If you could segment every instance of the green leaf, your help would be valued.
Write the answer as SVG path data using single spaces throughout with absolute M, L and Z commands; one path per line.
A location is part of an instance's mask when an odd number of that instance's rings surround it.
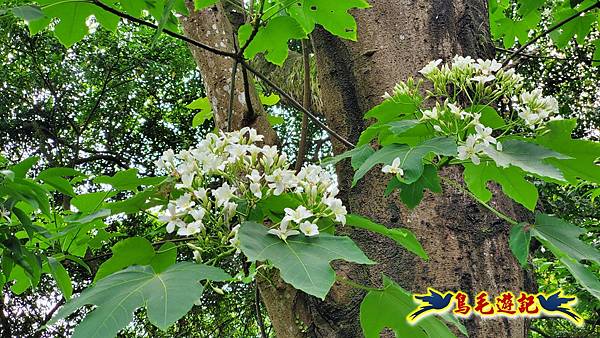
M 271 126 L 274 126 L 283 124 L 285 122 L 284 118 L 280 116 L 276 116 L 271 114 L 267 114 L 267 116 L 266 116 L 268 121 Z
M 543 214 L 537 214 L 535 224 L 532 230 L 532 235 L 539 239 L 543 240 L 550 243 L 559 250 L 575 260 L 589 260 L 600 264 L 600 251 L 593 247 L 581 241 L 579 238 L 585 231 L 584 229 L 569 223 L 559 218 Z
M 558 29 L 553 31 L 549 35 L 559 49 L 565 48 L 574 36 L 579 44 L 583 44 L 585 41 L 585 37 L 590 33 L 592 26 L 596 20 L 596 16 L 595 13 L 587 13 L 577 17 L 569 22 L 565 23 Z M 572 8 L 559 7 L 559 9 L 553 13 L 554 25 L 573 15 L 580 11 Z
M 400 195 L 401 199 L 406 206 L 411 209 L 415 208 L 421 201 L 423 197 L 425 188 L 435 193 L 440 193 L 442 190 L 436 167 L 432 165 L 426 164 L 422 176 L 415 182 L 408 184 L 401 182 L 395 175 L 389 183 L 385 193 L 387 197 L 394 189 L 401 189 Z
M 596 161 L 600 156 L 600 143 L 581 139 L 572 139 L 571 135 L 576 126 L 576 119 L 566 119 L 564 120 L 557 120 L 548 122 L 546 127 L 549 131 L 536 138 L 536 143 L 560 153 L 572 157 L 569 159 L 548 159 L 547 162 L 560 169 L 564 176 L 571 184 L 575 184 L 581 179 L 600 184 L 600 165 L 596 165 Z
M 428 256 L 415 236 L 410 230 L 402 228 L 388 228 L 383 225 L 374 222 L 361 216 L 352 214 L 348 214 L 346 217 L 346 222 L 348 225 L 363 229 L 383 235 L 393 240 L 398 244 L 417 255 L 423 259 L 428 260 Z
M 34 5 L 27 5 L 25 6 L 21 6 L 13 8 L 12 9 L 13 14 L 17 17 L 21 18 L 27 23 L 41 19 L 45 17 L 45 15 L 39 7 Z
M 417 125 L 420 124 L 420 120 L 401 120 L 399 121 L 395 121 L 387 123 L 391 132 L 397 134 L 402 134 L 407 131 L 411 129 Z
M 374 118 L 379 122 L 386 123 L 397 119 L 402 116 L 408 116 L 415 113 L 418 105 L 415 103 L 415 99 L 407 95 L 402 95 L 394 98 L 393 100 L 387 100 L 369 110 L 364 116 L 365 119 Z
M 532 183 L 525 179 L 526 173 L 519 168 L 511 166 L 507 168 L 498 167 L 492 162 L 484 161 L 479 165 L 475 165 L 471 163 L 464 163 L 464 180 L 469 190 L 479 199 L 483 202 L 491 201 L 492 195 L 486 184 L 491 180 L 500 184 L 503 192 L 508 196 L 528 209 L 534 211 L 538 198 L 538 192 L 536 186 Z
M 575 259 L 570 257 L 550 242 L 540 237 L 535 237 L 541 242 L 543 246 L 550 250 L 565 266 L 577 281 L 591 294 L 595 297 L 600 300 L 600 282 L 594 273 L 590 271 L 582 264 Z M 536 235 L 532 229 L 532 235 Z
M 393 330 L 397 337 L 423 338 L 432 337 L 438 338 L 455 337 L 451 330 L 439 319 L 434 316 L 424 318 L 415 324 L 411 324 L 407 322 L 406 317 L 415 307 L 411 294 L 402 288 L 385 276 L 383 277 L 384 289 L 380 291 L 376 290 L 369 291 L 362 301 L 360 308 L 360 322 L 365 338 L 379 338 L 381 331 L 385 328 L 389 328 Z
M 48 263 L 51 273 L 57 284 L 59 288 L 63 294 L 66 300 L 68 300 L 71 298 L 73 290 L 70 277 L 68 273 L 62 264 L 56 259 L 52 257 L 48 257 Z
M 351 239 L 345 236 L 334 236 L 326 233 L 322 233 L 315 237 L 308 237 L 301 235 L 289 237 L 286 242 L 275 236 L 268 234 L 268 229 L 262 225 L 252 222 L 244 222 L 239 231 L 242 252 L 248 257 L 249 261 L 263 261 L 267 260 L 280 270 L 282 279 L 296 288 L 319 298 L 324 299 L 335 280 L 335 273 L 329 264 L 331 260 L 340 259 L 361 264 L 373 264 L 356 245 Z
M 162 13 L 159 19 L 158 17 L 158 24 L 151 43 L 153 45 L 155 44 L 159 36 L 165 28 L 171 18 L 172 14 L 171 12 L 176 1 L 177 0 L 164 0 L 164 4 Z
M 600 300 L 600 282 L 594 273 L 588 270 L 584 265 L 573 259 L 564 255 L 559 257 L 561 263 L 563 263 L 579 283 L 591 294 L 595 297 Z M 550 245 L 545 245 L 552 251 L 554 248 Z
M 88 193 L 77 196 L 71 200 L 71 204 L 77 208 L 81 212 L 85 214 L 89 213 L 94 212 L 100 208 L 105 199 L 111 196 L 110 192 L 98 191 L 99 192 Z
M 560 181 L 565 180 L 561 172 L 554 166 L 543 161 L 548 158 L 565 159 L 569 159 L 570 157 L 545 148 L 533 143 L 527 142 L 520 140 L 511 139 L 502 141 L 503 151 L 498 151 L 493 147 L 486 147 L 484 151 L 489 156 L 495 161 L 498 166 L 506 168 L 510 165 L 518 167 L 529 173 L 537 175 L 543 178 L 549 178 Z
M 147 315 L 150 322 L 164 331 L 188 312 L 203 293 L 203 288 L 199 281 L 203 280 L 224 281 L 231 277 L 218 268 L 186 262 L 182 262 L 171 266 L 161 273 L 154 272 L 150 266 L 135 266 L 115 273 L 103 279 L 93 286 L 87 289 L 79 296 L 62 307 L 49 323 L 50 326 L 85 305 L 90 304 L 97 306 L 94 310 L 88 313 L 84 319 L 75 329 L 73 338 L 112 338 L 133 320 L 133 312 L 140 307 L 147 307 Z
M 150 264 L 155 272 L 161 272 L 167 269 L 171 265 L 175 264 L 177 256 L 177 246 L 171 242 L 167 242 L 162 245 L 156 253 L 150 262 Z
M 340 161 L 347 158 L 351 158 L 351 165 L 354 170 L 358 169 L 364 162 L 370 156 L 375 152 L 372 147 L 368 144 L 364 144 L 364 145 L 356 147 L 341 154 L 331 157 L 325 159 L 321 161 L 321 166 L 334 165 Z
M 503 118 L 499 115 L 495 109 L 489 106 L 485 105 L 475 105 L 464 109 L 468 112 L 479 113 L 481 114 L 480 120 L 479 118 L 480 123 L 491 128 L 496 129 L 502 127 L 506 125 L 506 123 Z
M 20 222 L 23 227 L 26 231 L 30 239 L 34 239 L 34 233 L 38 233 L 47 238 L 50 238 L 51 236 L 48 231 L 44 228 L 34 224 L 33 223 L 28 215 L 23 211 L 17 207 L 13 207 L 12 211 Z
M 509 246 L 512 252 L 520 263 L 522 267 L 526 267 L 527 263 L 528 256 L 531 237 L 531 232 L 524 228 L 528 225 L 525 223 L 519 223 L 519 224 L 512 226 L 510 233 Z
M 260 101 L 263 105 L 270 106 L 276 105 L 276 104 L 280 102 L 280 98 L 279 95 L 275 94 L 274 93 L 267 96 L 262 93 L 260 93 L 259 96 Z
M 406 145 L 402 145 L 394 144 L 384 147 L 370 156 L 359 168 L 354 175 L 353 186 L 371 169 L 376 165 L 381 163 L 386 164 L 391 164 L 393 160 L 397 157 L 401 159 L 400 167 L 404 170 L 404 183 L 409 184 L 415 182 L 422 174 L 424 169 L 423 158 L 430 153 L 447 156 L 456 156 L 456 151 L 457 147 L 454 139 L 446 137 L 440 137 L 427 140 L 420 144 L 413 147 Z
M 43 180 L 49 177 L 71 177 L 85 176 L 84 174 L 77 170 L 71 168 L 65 167 L 52 167 L 54 168 L 49 168 L 44 170 L 40 172 L 36 178 L 39 180 Z
M 138 237 L 132 237 L 119 242 L 112 247 L 111 250 L 113 254 L 112 257 L 101 264 L 94 278 L 94 283 L 109 275 L 126 267 L 133 265 L 146 265 L 150 263 L 154 257 L 155 253 L 151 243 L 144 238 Z
M 200 10 L 213 5 L 217 4 L 220 0 L 194 0 L 195 9 L 198 10 Z
M 526 16 L 530 14 L 531 12 L 536 11 L 545 3 L 545 0 L 519 0 L 518 3 L 519 3 L 519 7 L 518 11 L 519 15 Z
M 32 156 L 8 168 L 10 170 L 13 172 L 15 177 L 18 178 L 25 178 L 28 171 L 39 161 L 39 157 L 35 156 Z
M 277 65 L 281 66 L 288 56 L 288 42 L 292 39 L 301 39 L 306 37 L 306 34 L 298 22 L 289 16 L 278 16 L 268 21 L 267 25 L 260 28 L 253 40 L 250 43 L 244 53 L 245 57 L 251 59 L 259 53 L 263 52 L 267 61 Z M 250 24 L 245 24 L 239 27 L 238 35 L 240 47 L 244 45 L 251 35 L 252 27 Z
M 328 31 L 334 35 L 347 39 L 357 41 L 357 26 L 354 17 L 347 12 L 351 9 L 356 8 L 362 9 L 371 7 L 366 0 L 327 1 L 319 0 L 303 0 L 303 11 L 317 23 L 324 27 Z
M 592 58 L 594 61 L 592 62 L 592 66 L 597 67 L 599 64 L 600 66 L 600 39 L 596 39 L 594 42 L 593 40 L 594 50 Z
M 138 178 L 138 168 L 133 168 L 122 171 L 117 172 L 114 176 L 100 176 L 94 179 L 94 182 L 100 184 L 108 184 L 112 186 L 112 188 L 121 191 L 138 191 L 138 187 L 143 186 L 152 186 L 157 184 L 163 181 L 166 177 L 148 177 Z
M 80 213 L 72 215 L 65 217 L 65 222 L 72 224 L 72 223 L 79 224 L 86 224 L 94 221 L 98 219 L 102 219 L 107 217 L 111 215 L 111 210 L 107 209 L 101 209 L 89 214 L 84 213 Z
M 189 104 L 184 107 L 191 109 L 200 109 L 200 112 L 196 113 L 193 118 L 192 125 L 194 128 L 204 124 L 205 121 L 212 119 L 214 115 L 210 101 L 207 97 L 202 97 L 195 100 Z
M 72 2 L 57 0 L 38 0 L 37 2 L 42 5 L 44 14 L 51 18 L 58 18 L 59 22 L 54 27 L 54 33 L 58 39 L 65 47 L 69 47 L 82 39 L 88 34 L 89 30 L 86 21 L 89 16 L 94 15 L 97 21 L 103 26 L 108 29 L 114 31 L 119 21 L 119 17 L 111 13 L 107 12 L 91 3 L 85 2 Z

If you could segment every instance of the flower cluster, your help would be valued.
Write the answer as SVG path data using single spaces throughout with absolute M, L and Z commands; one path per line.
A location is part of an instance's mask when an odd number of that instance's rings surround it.
M 479 59 L 475 60 L 469 56 L 465 57 L 456 55 L 451 62 L 452 63 L 441 65 L 442 59 L 435 60 L 429 63 L 419 71 L 424 77 L 432 82 L 434 89 L 433 93 L 437 95 L 444 95 L 448 96 L 456 93 L 456 89 L 466 89 L 475 94 L 474 100 L 484 100 L 490 102 L 502 96 L 511 96 L 522 87 L 523 77 L 515 73 L 514 69 L 503 70 L 502 64 L 495 60 L 485 60 Z
M 522 87 L 523 78 L 512 69 L 505 70 L 500 62 L 493 60 L 475 60 L 470 57 L 455 56 L 449 63 L 443 65 L 442 60 L 431 61 L 419 71 L 427 82 L 424 91 L 421 87 L 424 80 L 415 81 L 411 78 L 395 86 L 391 95 L 386 92 L 383 98 L 400 102 L 407 102 L 407 97 L 418 107 L 416 116 L 420 123 L 428 126 L 434 135 L 452 137 L 457 140 L 457 159 L 462 161 L 467 160 L 479 166 L 482 156 L 490 156 L 503 150 L 503 146 L 499 138 L 520 125 L 523 131 L 529 129 L 535 132 L 544 127 L 546 121 L 558 112 L 558 103 L 555 98 L 543 95 L 539 88 L 529 92 Z M 515 114 L 506 111 L 505 116 L 518 116 L 518 119 L 497 122 L 504 119 L 493 107 L 501 100 L 506 104 L 510 102 L 510 97 L 514 103 L 508 108 L 514 110 Z M 400 180 L 404 173 L 399 157 L 381 169 L 384 173 L 395 174 Z M 425 97 L 421 97 L 423 92 L 427 93 Z M 490 119 L 495 121 L 490 125 Z
M 513 98 L 517 102 L 518 116 L 523 119 L 526 125 L 532 129 L 535 129 L 544 123 L 550 116 L 559 112 L 558 102 L 554 97 L 548 96 L 543 96 L 541 89 L 536 89 L 530 92 L 524 92 L 517 98 Z
M 429 126 L 434 135 L 455 137 L 458 143 L 458 160 L 468 160 L 477 165 L 481 162 L 480 157 L 503 150 L 502 143 L 497 138 L 516 126 L 521 125 L 534 131 L 544 126 L 545 122 L 558 112 L 558 103 L 555 98 L 543 95 L 539 88 L 529 92 L 523 89 L 523 78 L 512 69 L 505 70 L 500 62 L 493 60 L 474 59 L 470 57 L 455 56 L 449 63 L 443 65 L 442 60 L 431 61 L 419 71 L 428 82 L 425 99 L 421 97 L 423 80 L 416 81 L 411 78 L 395 86 L 392 95 L 385 93 L 384 98 L 397 101 L 402 99 L 405 103 L 407 95 L 420 107 L 423 102 L 436 102 L 428 107 L 418 109 L 420 122 Z M 487 118 L 503 119 L 492 107 L 502 98 L 507 103 L 513 100 L 512 108 L 517 112 L 518 120 L 501 123 L 496 131 L 482 122 L 482 115 L 487 114 Z M 382 172 L 403 176 L 400 159 L 396 158 L 392 163 L 383 167 Z
M 218 238 L 223 242 L 239 249 L 238 230 L 241 222 L 246 220 L 251 210 L 259 205 L 260 201 L 272 196 L 290 194 L 300 205 L 285 209 L 285 216 L 268 232 L 284 239 L 302 233 L 307 236 L 315 236 L 319 234 L 318 223 L 322 218 L 345 224 L 346 210 L 341 201 L 336 198 L 338 191 L 334 177 L 321 167 L 313 165 L 306 166 L 297 173 L 289 169 L 289 163 L 285 155 L 279 152 L 276 146 L 257 146 L 264 138 L 253 129 L 243 128 L 242 130 L 227 133 L 209 134 L 194 148 L 175 153 L 171 150 L 165 151 L 160 159 L 155 162 L 156 166 L 170 174 L 176 182 L 175 189 L 167 206 L 159 215 L 159 220 L 167 223 L 166 230 L 170 233 L 175 231 L 182 236 L 196 236 L 200 238 Z

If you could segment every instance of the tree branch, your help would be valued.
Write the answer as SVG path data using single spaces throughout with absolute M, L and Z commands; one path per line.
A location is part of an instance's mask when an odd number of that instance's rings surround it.
M 292 107 L 304 113 L 318 126 L 326 131 L 332 136 L 340 141 L 345 146 L 350 149 L 355 147 L 355 145 L 334 131 L 329 127 L 318 119 L 315 115 L 305 108 L 286 92 L 279 87 L 267 78 L 261 73 L 256 70 L 245 61 L 247 60 L 241 60 L 240 64 L 257 77 L 268 85 L 273 89 L 280 95 L 284 97 L 290 103 Z
M 310 58 L 308 46 L 308 42 L 306 40 L 302 40 L 303 68 L 303 72 L 304 76 L 303 81 L 303 106 L 307 108 L 311 106 L 311 88 L 310 65 Z M 308 117 L 304 112 L 302 115 L 301 132 L 295 166 L 296 173 L 300 171 L 304 162 L 308 146 L 307 133 L 308 135 Z
M 167 29 L 163 29 L 164 33 L 170 36 L 181 40 L 199 48 L 203 49 L 221 56 L 229 57 L 237 61 L 246 69 L 268 85 L 287 100 L 295 108 L 306 114 L 315 124 L 326 131 L 348 148 L 354 148 L 355 145 L 334 131 L 318 119 L 315 115 L 305 108 L 287 93 L 261 73 L 256 70 L 239 54 L 224 51 L 214 48 L 195 40 L 174 32 Z M 154 29 L 158 29 L 156 25 L 146 21 L 139 19 L 115 9 L 97 0 L 91 0 L 93 4 L 111 13 L 135 23 L 144 26 Z
M 187 37 L 183 35 L 172 31 L 168 29 L 164 29 L 161 31 L 170 36 L 191 44 L 197 47 L 222 56 L 234 58 L 234 59 L 238 58 L 236 54 L 229 52 L 217 49 L 195 40 Z M 128 14 L 120 11 L 107 5 L 103 3 L 98 0 L 91 0 L 93 4 L 101 8 L 106 11 L 126 19 L 139 25 L 149 27 L 156 30 L 158 26 L 152 23 L 139 19 Z
M 580 16 L 584 13 L 596 8 L 600 8 L 600 0 L 594 4 L 588 7 L 557 23 L 539 34 L 526 43 L 511 54 L 508 58 L 503 61 L 503 65 L 506 66 L 508 62 L 518 55 L 531 45 L 541 38 L 552 32 Z

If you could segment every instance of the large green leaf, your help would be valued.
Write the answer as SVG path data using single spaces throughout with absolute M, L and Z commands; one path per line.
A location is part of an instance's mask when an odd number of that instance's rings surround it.
M 346 224 L 352 226 L 359 228 L 368 230 L 385 236 L 393 240 L 398 244 L 417 255 L 423 259 L 428 261 L 428 256 L 415 236 L 410 230 L 402 228 L 388 228 L 383 225 L 374 222 L 361 216 L 352 214 L 348 214 L 346 217 Z
M 177 256 L 177 246 L 171 242 L 167 242 L 162 245 L 151 260 L 150 264 L 155 272 L 161 272 L 167 269 L 171 265 L 175 264 Z
M 365 160 L 375 152 L 372 147 L 368 144 L 364 144 L 364 145 L 356 147 L 341 154 L 322 160 L 321 164 L 322 166 L 333 165 L 337 164 L 340 161 L 347 158 L 351 158 L 351 164 L 354 170 L 359 168 Z
M 510 233 L 509 246 L 511 250 L 521 265 L 521 266 L 525 267 L 527 264 L 527 260 L 529 252 L 529 248 L 531 237 L 531 232 L 525 229 L 527 223 L 520 223 L 512 226 Z
M 151 243 L 144 238 L 138 237 L 131 237 L 119 242 L 112 247 L 111 250 L 113 254 L 112 257 L 101 264 L 94 278 L 94 283 L 109 275 L 131 265 L 148 265 L 154 257 L 155 253 Z
M 355 41 L 357 38 L 357 26 L 354 17 L 348 11 L 354 8 L 369 8 L 370 6 L 366 0 L 349 0 L 341 1 L 319 0 L 301 0 L 293 2 L 300 8 L 302 2 L 302 7 L 305 17 L 309 17 L 317 23 L 321 25 L 331 33 L 337 36 Z M 292 15 L 295 13 L 290 11 Z
M 273 235 L 268 234 L 268 229 L 262 225 L 254 222 L 244 222 L 239 231 L 239 236 L 242 251 L 250 261 L 269 261 L 280 270 L 281 277 L 288 283 L 298 289 L 315 296 L 324 299 L 335 280 L 335 273 L 330 265 L 330 261 L 340 259 L 361 264 L 373 264 L 374 262 L 367 258 L 351 239 L 345 236 L 334 236 L 326 233 L 322 233 L 315 237 L 308 237 L 301 235 L 289 237 L 286 242 Z
M 454 139 L 447 137 L 439 137 L 427 140 L 420 144 L 413 147 L 406 145 L 402 145 L 394 144 L 384 147 L 370 156 L 360 167 L 354 174 L 353 186 L 371 169 L 376 165 L 381 163 L 390 165 L 397 156 L 401 161 L 400 166 L 404 171 L 404 183 L 409 184 L 415 182 L 422 174 L 424 169 L 423 158 L 430 153 L 447 156 L 455 156 L 457 147 Z
M 576 184 L 578 179 L 582 179 L 600 184 L 600 166 L 595 163 L 600 156 L 600 143 L 581 139 L 572 139 L 571 135 L 576 126 L 576 119 L 550 121 L 546 126 L 549 131 L 536 138 L 537 143 L 560 153 L 570 156 L 572 159 L 548 159 L 547 161 L 561 170 L 567 180 L 572 184 Z
M 579 283 L 595 297 L 600 299 L 600 282 L 594 273 L 588 270 L 579 260 L 588 260 L 596 263 L 596 270 L 600 260 L 600 252 L 596 249 L 584 243 L 578 238 L 584 231 L 583 229 L 568 223 L 558 218 L 542 214 L 537 214 L 535 226 L 531 229 L 531 234 L 556 256 L 567 268 Z
M 363 332 L 366 338 L 379 338 L 381 331 L 385 328 L 390 328 L 395 332 L 397 337 L 423 338 L 432 337 L 438 338 L 451 337 L 456 337 L 448 327 L 439 319 L 434 316 L 428 317 L 418 321 L 415 325 L 408 323 L 406 317 L 415 307 L 411 294 L 396 284 L 388 278 L 384 276 L 384 290 L 373 290 L 368 293 L 363 300 L 360 307 L 360 321 Z M 466 329 L 459 324 L 461 331 L 466 332 Z
M 212 106 L 208 97 L 202 97 L 195 100 L 186 106 L 186 108 L 193 109 L 198 109 L 201 111 L 194 115 L 192 122 L 192 127 L 197 127 L 203 125 L 205 121 L 209 120 L 213 118 L 214 114 L 212 110 Z
M 45 15 L 50 18 L 57 18 L 59 21 L 54 28 L 54 33 L 60 42 L 67 47 L 71 46 L 82 39 L 87 35 L 89 30 L 85 20 L 93 14 L 98 22 L 108 29 L 114 31 L 118 25 L 119 17 L 100 8 L 88 2 L 73 2 L 58 0 L 38 0 L 37 2 L 42 6 L 42 10 Z
M 538 175 L 543 178 L 549 178 L 560 181 L 564 181 L 565 179 L 560 171 L 552 165 L 545 162 L 547 158 L 565 159 L 569 159 L 569 156 L 553 151 L 533 143 L 523 141 L 514 139 L 510 139 L 502 142 L 503 148 L 501 152 L 492 147 L 485 148 L 486 154 L 492 158 L 498 166 L 506 168 L 510 165 L 518 167 L 532 174 Z
M 56 259 L 52 257 L 48 257 L 48 265 L 52 275 L 56 281 L 57 285 L 63 294 L 66 300 L 70 300 L 73 290 L 70 277 L 68 273 L 62 264 Z
M 51 325 L 87 304 L 96 305 L 95 309 L 86 315 L 85 319 L 76 327 L 72 338 L 111 338 L 132 321 L 134 311 L 141 307 L 146 307 L 149 321 L 162 330 L 166 329 L 189 311 L 202 294 L 203 288 L 199 281 L 203 280 L 224 281 L 231 277 L 218 268 L 186 262 L 182 262 L 171 266 L 161 273 L 157 273 L 149 266 L 134 266 L 122 271 L 117 272 L 101 280 L 93 286 L 85 290 L 81 295 L 62 307 L 49 323 Z
M 424 195 L 424 190 L 427 189 L 433 192 L 438 193 L 442 192 L 442 189 L 436 167 L 432 165 L 429 164 L 425 165 L 423 173 L 419 179 L 412 183 L 408 184 L 401 182 L 395 175 L 390 181 L 386 189 L 385 194 L 387 196 L 396 189 L 401 189 L 400 193 L 400 197 L 404 204 L 411 209 L 416 207 L 421 201 Z
M 165 177 L 138 177 L 138 168 L 133 168 L 118 172 L 111 177 L 109 176 L 100 176 L 94 179 L 94 183 L 102 183 L 111 185 L 113 189 L 120 190 L 137 191 L 139 186 L 150 186 L 155 185 L 165 180 Z
M 492 162 L 485 161 L 478 165 L 467 163 L 463 164 L 464 168 L 464 180 L 469 190 L 478 198 L 484 202 L 488 202 L 492 197 L 492 193 L 488 190 L 487 183 L 493 181 L 500 184 L 504 193 L 530 210 L 534 211 L 538 198 L 538 191 L 534 184 L 525 179 L 526 173 L 519 168 L 511 166 L 507 168 L 499 167 Z
M 536 237 L 539 241 L 555 255 L 565 266 L 577 281 L 591 294 L 595 297 L 600 300 L 600 282 L 594 273 L 589 270 L 582 264 L 575 259 L 571 258 L 558 248 L 548 241 Z
M 82 194 L 77 196 L 71 200 L 71 204 L 75 206 L 80 212 L 85 213 L 90 213 L 95 211 L 99 209 L 102 205 L 105 199 L 111 196 L 111 193 L 102 191 L 97 192 Z
M 559 218 L 544 214 L 537 214 L 535 224 L 532 230 L 532 235 L 539 239 L 541 239 L 550 243 L 568 256 L 578 260 L 589 260 L 600 264 L 600 251 L 580 240 L 578 237 L 585 233 L 585 229 L 569 223 Z
M 306 37 L 306 33 L 297 21 L 288 16 L 280 16 L 273 19 L 269 20 L 266 26 L 259 29 L 256 35 L 249 44 L 243 54 L 248 58 L 252 58 L 256 55 L 261 52 L 265 53 L 266 60 L 277 65 L 282 65 L 288 55 L 288 42 L 292 39 L 301 39 Z M 239 28 L 238 33 L 239 43 L 243 46 L 250 37 L 253 27 L 249 24 L 244 24 Z

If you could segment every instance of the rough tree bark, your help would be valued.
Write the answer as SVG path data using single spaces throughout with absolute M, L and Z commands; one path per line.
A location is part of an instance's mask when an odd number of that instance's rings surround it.
M 507 290 L 514 292 L 532 287 L 532 280 L 519 266 L 508 248 L 509 226 L 456 189 L 445 185 L 443 194 L 427 194 L 418 209 L 408 210 L 399 201 L 398 196 L 382 197 L 388 179 L 375 169 L 354 188 L 350 187 L 353 172 L 348 162 L 337 166 L 341 195 L 351 212 L 363 215 L 390 227 L 405 226 L 414 232 L 430 256 L 426 263 L 384 238 L 360 231 L 349 232 L 369 257 L 381 264 L 368 268 L 340 262 L 336 264 L 337 273 L 362 283 L 379 285 L 382 272 L 410 290 L 422 292 L 429 286 L 442 290 L 461 290 L 467 292 L 472 300 L 478 291 L 485 290 L 494 295 Z M 364 113 L 380 102 L 382 93 L 391 90 L 395 83 L 417 74 L 418 70 L 429 61 L 437 58 L 448 59 L 456 54 L 490 58 L 494 53 L 489 39 L 486 0 L 370 0 L 372 8 L 355 12 L 358 26 L 358 42 L 341 41 L 319 28 L 313 35 L 323 109 L 329 125 L 338 133 L 355 142 L 368 123 L 362 119 Z M 320 301 L 295 290 L 277 278 L 272 283 L 263 281 L 260 286 L 263 299 L 278 337 L 360 337 L 359 306 L 365 293 L 336 283 L 325 301 Z M 473 318 L 465 322 L 471 337 L 526 337 L 527 328 L 526 321 L 513 319 L 482 320 Z M 231 61 L 218 61 L 218 57 L 195 51 L 194 55 L 206 80 L 210 95 L 223 96 L 224 79 L 210 80 L 214 72 L 227 75 Z M 210 41 L 214 25 L 210 10 L 207 14 L 194 14 L 183 22 L 186 33 L 203 41 Z M 496 190 L 493 206 L 518 219 L 523 219 L 521 210 Z M 462 182 L 461 171 L 447 168 L 442 174 Z M 224 40 L 231 34 L 222 28 L 223 16 L 216 21 L 218 32 L 225 31 Z M 346 150 L 334 141 L 335 153 Z M 272 129 L 257 128 L 264 133 Z M 217 123 L 223 118 L 216 114 Z
M 228 112 L 232 81 L 233 59 L 218 56 L 196 47 L 189 46 L 202 75 L 208 97 L 210 98 L 214 113 L 215 122 L 219 129 L 226 130 L 228 126 Z M 201 11 L 195 11 L 192 0 L 186 2 L 190 12 L 189 16 L 180 19 L 186 35 L 192 38 L 222 50 L 235 52 L 234 38 L 232 25 L 225 14 L 223 7 L 220 3 Z M 245 126 L 250 126 L 260 131 L 265 137 L 265 143 L 270 144 L 276 143 L 276 135 L 274 130 L 270 127 L 254 86 L 254 82 L 248 73 L 249 82 L 248 91 L 244 87 L 244 80 L 242 74 L 242 67 L 238 66 L 236 75 L 231 126 L 233 130 L 237 130 Z M 247 105 L 248 100 L 251 104 Z

